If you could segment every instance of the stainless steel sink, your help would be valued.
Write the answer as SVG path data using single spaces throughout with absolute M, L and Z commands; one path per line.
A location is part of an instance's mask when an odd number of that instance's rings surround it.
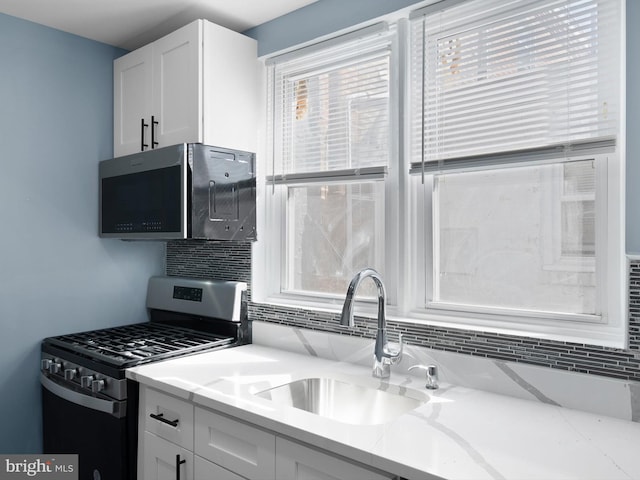
M 362 386 L 330 378 L 306 378 L 255 393 L 259 397 L 271 400 L 281 405 L 292 407 L 304 410 L 320 416 L 351 424 L 368 425 L 385 423 L 427 402 L 429 398 L 426 394 L 392 385 L 385 386 L 384 390 Z

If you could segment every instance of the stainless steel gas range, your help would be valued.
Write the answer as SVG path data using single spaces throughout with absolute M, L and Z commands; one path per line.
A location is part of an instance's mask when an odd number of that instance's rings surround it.
M 42 341 L 41 380 L 42 387 L 43 453 L 73 453 L 79 455 L 79 478 L 83 480 L 134 480 L 136 475 L 138 384 L 125 378 L 126 367 L 197 353 L 251 343 L 251 326 L 247 313 L 247 287 L 245 283 L 166 277 L 152 277 L 149 281 L 147 295 L 148 322 L 47 338 Z

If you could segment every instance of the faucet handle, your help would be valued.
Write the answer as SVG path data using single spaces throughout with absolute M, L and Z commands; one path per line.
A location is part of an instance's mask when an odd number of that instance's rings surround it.
M 433 390 L 439 388 L 438 382 L 438 378 L 437 367 L 434 365 L 424 366 L 426 365 L 415 365 L 408 368 L 408 371 L 415 369 L 425 370 L 426 378 L 427 382 L 426 383 L 425 388 Z

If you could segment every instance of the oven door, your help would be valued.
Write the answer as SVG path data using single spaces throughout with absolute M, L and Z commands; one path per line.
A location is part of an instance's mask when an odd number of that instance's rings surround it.
M 87 395 L 73 385 L 61 383 L 41 372 L 43 428 L 43 453 L 52 454 L 79 454 L 79 478 L 83 480 L 105 480 L 116 479 L 131 480 L 135 479 L 135 472 L 137 439 L 136 410 L 127 415 L 127 401 L 114 401 Z

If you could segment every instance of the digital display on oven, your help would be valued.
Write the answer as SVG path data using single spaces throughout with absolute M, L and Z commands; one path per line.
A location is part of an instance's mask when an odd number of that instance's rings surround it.
M 201 288 L 197 288 L 178 286 L 174 286 L 173 295 L 173 299 L 178 299 L 197 302 L 202 302 L 202 294 L 203 290 Z

